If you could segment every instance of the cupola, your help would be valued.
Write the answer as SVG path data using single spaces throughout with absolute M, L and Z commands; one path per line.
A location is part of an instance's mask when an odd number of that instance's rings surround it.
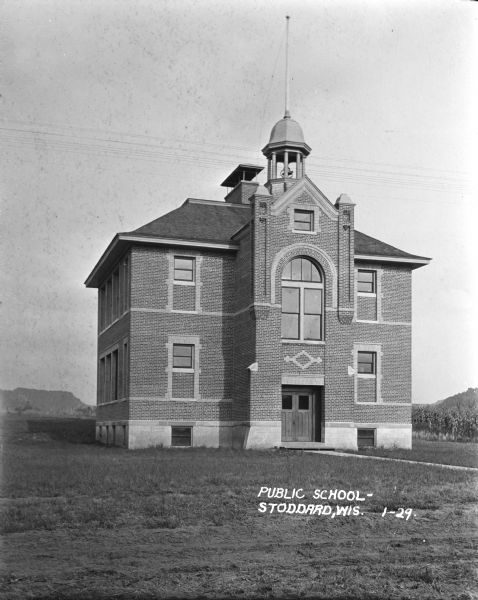
M 311 149 L 305 141 L 302 129 L 298 122 L 291 118 L 288 110 L 286 110 L 284 117 L 276 123 L 272 129 L 269 142 L 262 150 L 268 161 L 268 181 L 279 179 L 301 179 L 305 174 L 305 159 L 309 154 Z
M 288 55 L 289 21 L 290 17 L 286 16 L 285 88 L 285 110 L 284 117 L 276 123 L 272 129 L 269 142 L 262 150 L 268 161 L 268 169 L 267 174 L 269 187 L 276 192 L 284 191 L 305 175 L 305 159 L 309 154 L 311 149 L 305 141 L 302 129 L 298 122 L 291 118 L 289 110 L 289 65 Z

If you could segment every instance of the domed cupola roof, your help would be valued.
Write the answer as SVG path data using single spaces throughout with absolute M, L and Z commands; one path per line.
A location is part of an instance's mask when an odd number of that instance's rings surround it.
M 270 137 L 269 144 L 289 142 L 297 142 L 303 144 L 305 143 L 303 132 L 301 127 L 298 122 L 291 118 L 288 112 L 284 117 L 276 123 L 272 129 Z
M 267 156 L 271 151 L 292 150 L 300 150 L 306 156 L 310 153 L 311 149 L 305 142 L 302 129 L 298 122 L 290 117 L 289 111 L 286 111 L 285 116 L 273 126 L 268 144 L 262 150 L 263 154 Z

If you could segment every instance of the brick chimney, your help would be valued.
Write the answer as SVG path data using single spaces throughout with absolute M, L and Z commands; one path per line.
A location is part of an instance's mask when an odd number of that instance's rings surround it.
M 258 181 L 253 181 L 256 177 L 263 169 L 265 167 L 246 164 L 240 164 L 234 170 L 222 183 L 221 186 L 229 188 L 232 188 L 225 197 L 226 202 L 237 204 L 249 204 L 259 185 Z

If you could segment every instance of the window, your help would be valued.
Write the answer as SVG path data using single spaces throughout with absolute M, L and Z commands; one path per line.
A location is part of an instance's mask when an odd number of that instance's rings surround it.
M 357 429 L 357 442 L 358 448 L 373 447 L 375 446 L 375 429 Z
M 128 361 L 127 355 L 128 349 L 127 341 L 123 343 L 123 352 L 121 357 L 119 348 L 116 348 L 103 355 L 99 358 L 98 373 L 98 403 L 104 403 L 118 400 L 127 395 L 128 369 L 127 367 Z
M 128 256 L 126 256 L 123 261 L 122 278 L 121 301 L 120 312 L 123 312 L 127 310 L 129 306 L 129 265 Z
M 113 319 L 112 312 L 112 280 L 111 278 L 107 280 L 106 287 L 106 321 L 105 325 L 107 325 L 111 323 Z
M 309 410 L 309 396 L 307 395 L 299 395 L 298 400 L 298 409 L 301 410 Z
M 105 358 L 101 358 L 99 365 L 99 371 L 98 392 L 98 396 L 99 402 L 103 402 L 105 395 L 105 377 L 106 369 Z
M 318 283 L 322 282 L 321 274 L 317 268 L 308 258 L 299 257 L 291 260 L 284 268 L 282 276 L 282 280 L 302 281 Z
M 119 382 L 118 359 L 118 350 L 115 350 L 100 358 L 99 363 L 99 377 L 98 386 L 99 390 L 98 399 L 99 403 L 109 402 L 118 399 Z
M 118 367 L 118 350 L 114 350 L 112 354 L 111 367 L 111 400 L 118 400 L 118 393 L 119 389 L 118 384 L 118 374 L 119 376 Z
M 173 446 L 190 447 L 192 444 L 192 427 L 171 427 L 171 445 Z
M 123 357 L 122 376 L 122 395 L 125 399 L 128 395 L 128 391 L 129 369 L 128 342 L 124 340 L 123 347 L 123 354 L 122 359 Z
M 283 287 L 282 292 L 282 337 L 290 339 L 299 339 L 300 335 L 300 288 L 293 288 Z
M 105 315 L 106 307 L 106 287 L 104 284 L 99 290 L 99 328 L 100 332 L 105 326 L 106 320 L 106 313 Z
M 293 229 L 301 231 L 314 231 L 314 212 L 306 210 L 294 209 L 294 218 Z
M 174 280 L 177 281 L 194 282 L 194 272 L 195 260 L 194 258 L 180 257 L 176 256 L 174 259 Z
M 173 368 L 180 368 L 193 369 L 194 359 L 194 345 L 184 344 L 173 344 Z
M 376 272 L 368 270 L 358 270 L 357 291 L 363 293 L 376 293 Z
M 376 375 L 376 352 L 367 352 L 359 351 L 357 355 L 357 359 L 358 373 L 363 374 Z
M 128 258 L 126 255 L 106 281 L 100 288 L 99 295 L 100 331 L 104 329 L 114 321 L 121 317 L 129 308 L 129 275 Z
M 119 315 L 120 296 L 119 273 L 119 269 L 116 269 L 112 277 L 112 284 L 113 306 L 112 314 L 113 316 L 113 320 L 117 319 Z
M 323 288 L 322 277 L 319 270 L 313 262 L 307 258 L 298 257 L 291 260 L 284 268 L 282 278 L 282 338 L 289 339 L 318 341 L 323 339 Z
M 293 406 L 293 400 L 292 395 L 283 395 L 282 398 L 282 410 L 292 410 Z

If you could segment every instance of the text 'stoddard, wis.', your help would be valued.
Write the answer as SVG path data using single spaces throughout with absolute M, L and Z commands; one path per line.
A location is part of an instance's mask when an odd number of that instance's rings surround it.
M 358 490 L 345 490 L 337 489 L 329 490 L 315 489 L 308 492 L 301 488 L 293 488 L 271 487 L 261 486 L 257 497 L 263 500 L 259 502 L 258 513 L 274 513 L 292 515 L 327 516 L 331 518 L 347 516 L 360 516 L 364 514 L 362 510 L 363 504 L 367 499 L 373 497 L 373 493 L 365 493 Z M 400 519 L 409 520 L 411 516 L 416 516 L 412 509 L 400 507 L 394 511 L 385 507 L 380 517 L 384 518 L 388 514 Z M 307 500 L 321 501 L 326 503 L 308 503 Z M 351 504 L 340 504 L 336 502 L 345 502 Z M 265 501 L 265 499 L 279 501 Z

